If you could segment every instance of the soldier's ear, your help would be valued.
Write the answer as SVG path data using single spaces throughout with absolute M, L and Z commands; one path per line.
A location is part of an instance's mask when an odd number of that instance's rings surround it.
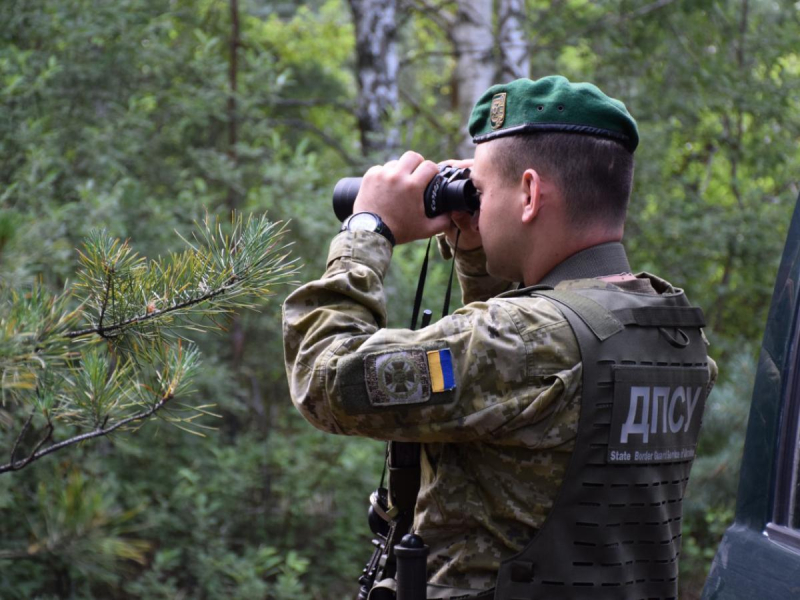
M 520 196 L 520 200 L 522 203 L 522 213 L 521 217 L 523 223 L 531 223 L 537 216 L 541 208 L 542 200 L 542 184 L 541 179 L 538 173 L 535 169 L 527 169 L 523 174 L 521 183 Z

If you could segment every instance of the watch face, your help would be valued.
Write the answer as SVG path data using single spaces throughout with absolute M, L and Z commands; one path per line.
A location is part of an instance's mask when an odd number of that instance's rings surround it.
M 348 223 L 347 228 L 351 231 L 361 230 L 374 231 L 379 227 L 379 221 L 376 216 L 370 213 L 359 213 L 352 216 Z

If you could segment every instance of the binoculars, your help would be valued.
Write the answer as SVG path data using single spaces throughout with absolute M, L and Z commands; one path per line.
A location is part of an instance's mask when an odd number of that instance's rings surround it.
M 442 166 L 436 176 L 430 181 L 425 190 L 422 199 L 427 217 L 432 218 L 451 211 L 464 211 L 473 213 L 480 208 L 480 200 L 476 189 L 470 178 L 470 168 L 457 168 L 449 166 Z M 353 206 L 363 178 L 359 177 L 341 178 L 335 186 L 333 196 L 333 206 L 335 214 L 341 222 L 353 213 Z

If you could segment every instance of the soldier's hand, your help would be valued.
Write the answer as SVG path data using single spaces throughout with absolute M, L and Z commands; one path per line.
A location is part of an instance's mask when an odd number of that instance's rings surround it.
M 441 215 L 433 219 L 428 219 L 425 215 L 423 201 L 424 190 L 429 182 L 439 172 L 436 163 L 426 160 L 416 152 L 408 151 L 397 160 L 391 161 L 382 166 L 374 166 L 366 172 L 353 208 L 354 213 L 366 211 L 376 213 L 389 228 L 394 236 L 397 244 L 425 238 L 447 230 L 450 225 L 450 214 Z
M 477 211 L 472 215 L 466 212 L 454 212 L 451 213 L 451 222 L 449 227 L 445 234 L 451 246 L 455 247 L 456 243 L 456 237 L 459 230 L 458 243 L 459 250 L 467 251 L 476 249 L 482 247 L 482 241 L 478 227 L 479 211 Z

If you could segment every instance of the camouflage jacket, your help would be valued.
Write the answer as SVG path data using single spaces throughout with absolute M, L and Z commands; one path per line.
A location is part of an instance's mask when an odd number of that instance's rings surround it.
M 285 300 L 283 318 L 286 368 L 293 402 L 306 419 L 323 431 L 385 440 L 422 442 L 422 478 L 413 527 L 431 548 L 428 571 L 431 583 L 470 589 L 485 589 L 493 586 L 501 561 L 522 550 L 546 518 L 563 478 L 576 436 L 581 396 L 582 373 L 578 344 L 568 322 L 552 303 L 517 290 L 494 296 L 511 286 L 486 274 L 483 250 L 459 253 L 456 264 L 466 306 L 451 315 L 419 331 L 388 329 L 383 283 L 393 250 L 383 236 L 370 232 L 344 232 L 333 239 L 324 276 L 297 289 Z M 668 283 L 644 274 L 635 281 L 637 289 L 673 290 Z M 556 287 L 604 287 L 611 285 L 596 279 L 566 281 Z

